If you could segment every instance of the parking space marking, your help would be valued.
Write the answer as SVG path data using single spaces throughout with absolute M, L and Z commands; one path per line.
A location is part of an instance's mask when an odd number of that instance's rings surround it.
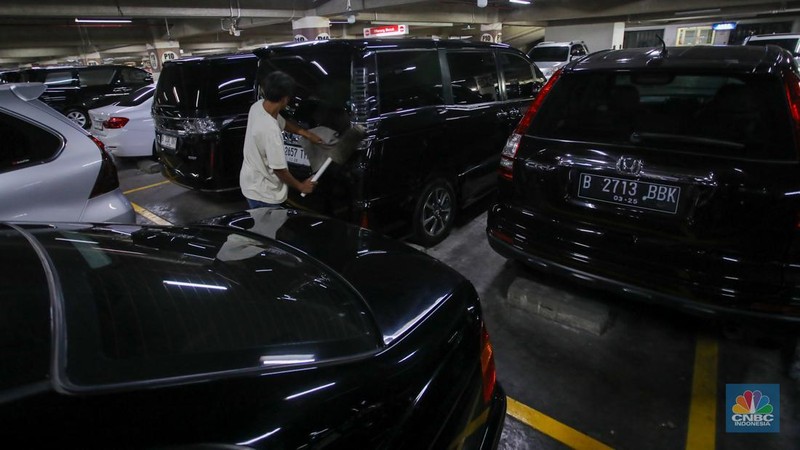
M 172 223 L 160 217 L 148 210 L 133 202 L 130 202 L 136 214 L 138 214 L 148 220 L 158 225 L 169 226 L 173 225 Z
M 704 336 L 698 336 L 696 346 L 688 427 L 686 445 L 686 449 L 711 450 L 715 449 L 716 427 L 716 408 L 718 399 L 717 380 L 719 345 L 715 339 Z
M 550 437 L 574 449 L 611 450 L 612 448 L 598 441 L 593 438 L 557 421 L 550 417 L 507 396 L 507 414 Z
M 169 179 L 164 181 L 141 187 L 128 190 L 122 193 L 126 195 L 131 193 L 140 191 L 148 189 L 162 185 L 170 183 Z

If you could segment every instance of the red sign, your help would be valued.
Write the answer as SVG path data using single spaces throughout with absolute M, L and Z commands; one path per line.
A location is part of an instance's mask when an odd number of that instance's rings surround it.
M 378 37 L 391 36 L 408 35 L 408 26 L 403 24 L 398 24 L 396 25 L 388 25 L 377 27 L 365 28 L 363 31 L 365 37 Z

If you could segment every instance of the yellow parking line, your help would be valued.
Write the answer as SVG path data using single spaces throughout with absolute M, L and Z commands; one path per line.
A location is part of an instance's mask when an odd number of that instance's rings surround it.
M 123 194 L 128 194 L 148 189 L 162 185 L 166 184 L 171 182 L 168 180 L 164 180 L 164 181 L 141 187 L 128 190 L 123 192 Z
M 583 449 L 592 450 L 610 450 L 612 448 L 554 419 L 509 397 L 507 397 L 507 414 L 533 428 L 570 447 L 579 450 Z
M 167 226 L 173 225 L 172 223 L 160 217 L 148 210 L 135 203 L 131 202 L 131 204 L 136 214 L 140 215 L 146 219 L 158 225 L 162 225 Z
M 709 450 L 715 449 L 716 427 L 716 407 L 718 399 L 717 386 L 718 355 L 719 351 L 717 340 L 707 337 L 698 337 L 696 345 L 688 428 L 686 445 L 686 449 Z

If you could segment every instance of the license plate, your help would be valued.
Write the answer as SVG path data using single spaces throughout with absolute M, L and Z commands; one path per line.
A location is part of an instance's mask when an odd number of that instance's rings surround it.
M 173 150 L 175 150 L 177 145 L 177 138 L 173 136 L 162 134 L 160 137 L 160 145 L 165 148 Z
M 641 181 L 581 173 L 579 179 L 578 197 L 620 205 L 672 214 L 677 212 L 680 196 L 681 188 L 676 186 L 646 182 Z
M 287 162 L 289 163 L 306 166 L 310 166 L 309 160 L 302 147 L 298 146 L 291 145 L 285 144 L 284 149 Z

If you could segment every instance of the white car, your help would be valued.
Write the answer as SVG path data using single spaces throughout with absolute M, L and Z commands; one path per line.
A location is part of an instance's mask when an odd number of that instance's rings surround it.
M 134 157 L 153 156 L 155 133 L 154 123 L 151 113 L 152 102 L 155 85 L 151 84 L 133 92 L 119 102 L 114 104 L 90 110 L 89 113 L 92 125 L 90 132 L 104 143 L 107 150 L 115 156 L 120 157 Z
M 546 41 L 540 43 L 527 52 L 530 58 L 543 73 L 548 80 L 552 74 L 572 60 L 581 58 L 588 54 L 588 48 L 583 41 L 557 42 Z
M 46 90 L 43 83 L 13 83 L 0 85 L 0 197 L 0 220 L 19 221 L 135 222 L 135 214 L 130 203 L 120 190 L 116 168 L 101 142 L 61 114 L 37 99 Z

